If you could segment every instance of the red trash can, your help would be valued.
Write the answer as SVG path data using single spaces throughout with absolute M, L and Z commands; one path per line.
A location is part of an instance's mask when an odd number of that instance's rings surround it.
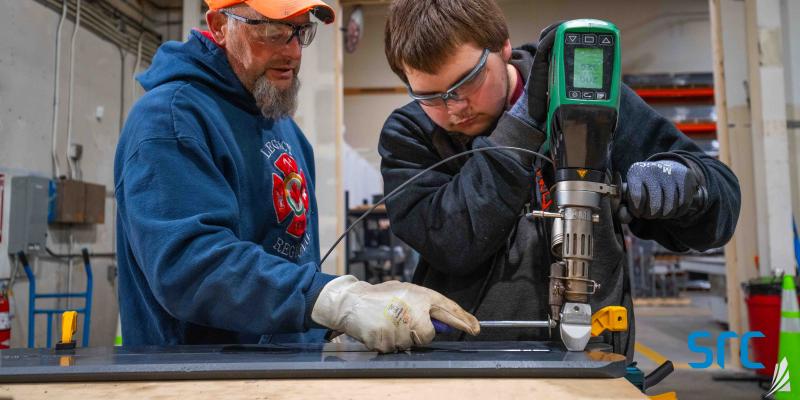
M 746 293 L 745 301 L 747 306 L 750 331 L 758 331 L 764 334 L 764 338 L 751 339 L 750 343 L 752 347 L 751 360 L 761 363 L 766 367 L 755 371 L 760 375 L 772 377 L 777 360 L 780 331 L 780 320 L 782 287 L 780 278 L 768 278 L 755 280 L 742 285 Z

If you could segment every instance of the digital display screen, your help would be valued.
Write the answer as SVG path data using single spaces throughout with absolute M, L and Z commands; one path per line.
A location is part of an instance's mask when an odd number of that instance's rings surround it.
M 574 68 L 573 85 L 576 88 L 591 89 L 601 89 L 603 86 L 603 49 L 597 48 L 575 48 L 574 53 Z

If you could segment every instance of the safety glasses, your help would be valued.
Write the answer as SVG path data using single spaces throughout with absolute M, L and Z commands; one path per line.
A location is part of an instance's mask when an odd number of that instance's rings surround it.
M 484 49 L 478 62 L 471 71 L 446 91 L 442 93 L 422 94 L 414 93 L 410 86 L 407 85 L 409 96 L 414 100 L 423 105 L 430 107 L 439 107 L 446 106 L 447 101 L 458 101 L 463 100 L 480 88 L 485 80 L 486 74 L 485 66 L 490 53 L 490 49 Z
M 286 22 L 280 21 L 261 19 L 251 19 L 222 10 L 221 13 L 240 22 L 254 26 L 262 25 L 264 29 L 262 34 L 266 43 L 273 45 L 284 45 L 289 43 L 296 36 L 301 47 L 307 47 L 313 40 L 315 36 L 317 24 L 314 22 L 298 25 Z

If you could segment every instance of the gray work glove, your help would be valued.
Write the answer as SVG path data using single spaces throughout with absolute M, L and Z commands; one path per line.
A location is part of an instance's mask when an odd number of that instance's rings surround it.
M 454 302 L 435 291 L 414 284 L 392 281 L 374 285 L 358 280 L 354 276 L 347 275 L 332 280 L 323 288 L 312 310 L 311 319 L 317 323 L 338 332 L 344 333 L 364 343 L 367 348 L 385 353 L 408 349 L 413 345 L 428 344 L 433 340 L 435 333 L 432 318 L 472 335 L 477 335 L 480 331 L 479 323 L 476 318 L 464 310 Z
M 627 171 L 627 189 L 626 198 L 627 211 L 634 217 L 642 219 L 674 219 L 695 213 L 702 209 L 705 198 L 705 190 L 701 184 L 701 179 L 693 170 L 682 163 L 674 160 L 636 162 Z

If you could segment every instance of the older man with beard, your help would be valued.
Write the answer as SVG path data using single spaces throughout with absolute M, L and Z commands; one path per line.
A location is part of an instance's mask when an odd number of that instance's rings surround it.
M 312 16 L 328 24 L 334 20 L 333 10 L 320 0 L 206 0 L 210 10 L 206 15 L 209 32 L 193 31 L 186 43 L 168 42 L 159 49 L 150 68 L 137 78 L 147 92 L 132 109 L 123 130 L 115 158 L 115 191 L 118 207 L 119 298 L 124 345 L 298 342 L 322 341 L 327 332 L 343 332 L 362 341 L 370 348 L 386 352 L 432 341 L 434 334 L 431 317 L 474 335 L 480 330 L 477 320 L 454 303 L 432 290 L 397 281 L 371 285 L 349 276 L 338 277 L 321 273 L 312 148 L 291 117 L 296 105 L 301 49 L 311 43 L 317 28 Z

